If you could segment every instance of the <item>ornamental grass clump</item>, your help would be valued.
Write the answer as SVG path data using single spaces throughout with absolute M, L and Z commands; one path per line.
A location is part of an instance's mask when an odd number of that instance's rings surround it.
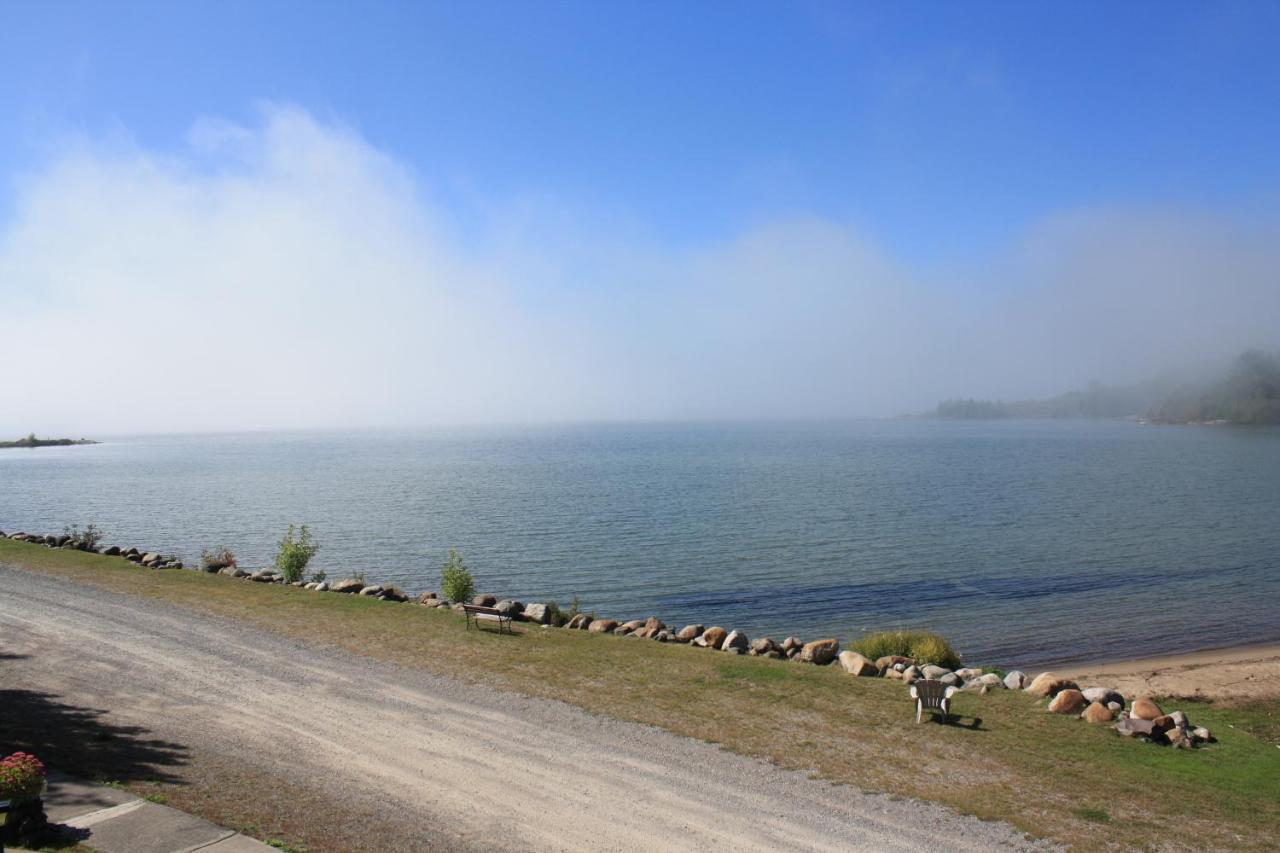
M 920 665 L 931 664 L 954 670 L 962 665 L 959 654 L 955 652 L 946 639 L 936 634 L 923 631 L 888 631 L 870 634 L 856 640 L 851 645 L 854 650 L 873 661 L 886 656 L 900 656 L 912 658 Z
M 0 800 L 8 800 L 19 803 L 37 799 L 42 794 L 46 772 L 44 765 L 35 756 L 22 752 L 16 752 L 0 760 Z
M 462 554 L 455 549 L 450 548 L 446 562 L 442 567 L 441 582 L 441 590 L 447 599 L 455 603 L 467 603 L 475 596 L 475 585 L 473 577 L 465 565 Z
M 307 564 L 319 549 L 319 545 L 313 542 L 308 526 L 304 524 L 299 528 L 290 523 L 286 536 L 279 542 L 279 549 L 274 562 L 275 569 L 283 578 L 286 583 L 302 581 Z

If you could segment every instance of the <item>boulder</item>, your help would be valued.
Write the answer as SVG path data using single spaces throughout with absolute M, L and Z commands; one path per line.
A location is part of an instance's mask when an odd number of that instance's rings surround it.
M 880 675 L 880 669 L 872 662 L 862 655 L 854 651 L 847 650 L 839 653 L 838 660 L 843 670 L 851 675 L 865 677 L 876 676 Z
M 428 592 L 424 592 L 419 596 L 418 601 L 419 604 L 430 606 L 435 606 L 440 600 L 435 592 L 430 591 Z
M 802 662 L 823 665 L 830 664 L 836 657 L 839 651 L 839 641 L 833 638 L 827 638 L 806 643 L 801 649 L 799 656 Z
M 515 617 L 523 612 L 524 605 L 519 601 L 509 600 L 502 600 L 493 605 L 495 609 L 505 616 Z
M 1151 722 L 1133 717 L 1128 717 L 1121 720 L 1116 724 L 1115 728 L 1118 733 L 1124 736 L 1131 737 L 1142 737 L 1149 738 L 1156 734 Z
M 1124 706 L 1123 702 L 1113 702 L 1115 701 L 1106 703 L 1108 709 L 1117 714 L 1123 710 Z
M 704 647 L 715 649 L 720 649 L 728 634 L 724 628 L 717 626 L 713 626 L 708 628 L 697 638 L 693 642 L 697 645 Z
M 364 589 L 365 585 L 363 580 L 356 578 L 351 578 L 333 582 L 330 587 L 331 591 L 339 593 L 350 594 L 357 594 Z
M 138 564 L 142 564 L 142 558 L 140 554 L 134 553 L 130 553 L 125 555 L 124 555 L 126 560 L 133 563 Z
M 272 570 L 263 569 L 252 573 L 249 578 L 254 582 L 267 583 L 274 583 L 277 577 L 276 573 Z
M 1210 743 L 1214 741 L 1214 738 L 1211 733 L 1210 730 L 1204 727 L 1197 727 L 1191 730 L 1192 738 L 1198 742 L 1203 742 Z
M 102 553 L 107 556 L 117 556 L 121 554 L 121 549 L 116 545 L 111 545 L 104 549 Z
M 655 616 L 651 616 L 645 621 L 644 628 L 645 628 L 651 631 L 651 635 L 666 628 L 666 625 Z
M 967 681 L 979 678 L 983 673 L 981 669 L 969 667 L 955 670 L 955 674 L 963 681 Z
M 1104 705 L 1109 705 L 1113 703 L 1118 703 L 1122 708 L 1125 703 L 1123 696 L 1117 691 L 1111 688 L 1101 687 L 1092 687 L 1082 690 L 1082 692 L 1086 699 L 1092 703 L 1100 703 Z
M 395 602 L 403 602 L 408 601 L 408 596 L 395 585 L 384 587 L 382 593 L 383 600 Z
M 953 672 L 947 672 L 938 679 L 939 682 L 945 686 L 960 686 L 961 680 L 959 676 Z M 989 689 L 984 686 L 979 686 L 983 690 Z
M 321 581 L 314 584 L 314 589 L 317 591 L 327 591 L 331 588 L 327 581 Z
M 1180 710 L 1175 710 L 1168 715 L 1175 726 L 1182 727 L 1184 728 L 1189 726 L 1189 721 L 1185 713 Z
M 579 613 L 569 620 L 565 627 L 570 629 L 579 630 L 585 630 L 592 622 L 591 617 L 586 614 Z
M 607 633 L 613 631 L 618 625 L 617 620 L 607 619 L 598 619 L 591 621 L 587 630 L 593 633 Z
M 780 647 L 783 652 L 787 653 L 793 650 L 798 650 L 802 648 L 803 644 L 799 639 L 793 636 L 788 636 L 782 643 Z
M 771 638 L 763 637 L 751 642 L 749 652 L 752 656 L 763 656 L 777 649 L 777 645 Z
M 1051 672 L 1046 672 L 1036 676 L 1024 690 L 1038 697 L 1043 698 L 1052 696 L 1063 690 L 1069 689 L 1079 691 L 1078 685 L 1072 680 L 1060 677 Z
M 1005 689 L 1006 686 L 1003 679 L 996 673 L 984 673 L 974 680 L 977 683 L 992 689 Z
M 618 626 L 617 627 L 616 633 L 623 634 L 630 634 L 645 626 L 645 620 L 630 620 Z
M 688 625 L 682 628 L 675 634 L 675 638 L 678 642 L 685 643 L 691 642 L 704 632 L 704 625 L 693 625 Z
M 889 655 L 878 658 L 875 662 L 877 669 L 884 673 L 890 670 L 895 670 L 899 673 L 909 666 L 915 665 L 914 659 L 908 657 L 897 655 Z
M 944 675 L 952 674 L 951 671 L 941 666 L 927 664 L 920 668 L 925 679 L 933 679 L 940 680 Z
M 158 561 L 162 558 L 161 554 L 154 552 L 148 552 L 142 555 L 142 563 L 146 563 Z
M 1151 720 L 1154 729 L 1158 732 L 1166 732 L 1176 727 L 1176 723 L 1170 715 L 1162 715 Z
M 1164 715 L 1162 710 L 1150 697 L 1142 696 L 1135 700 L 1131 709 L 1131 716 L 1141 720 L 1152 721 Z
M 1176 726 L 1165 731 L 1164 736 L 1167 741 L 1176 747 L 1190 748 L 1193 740 L 1190 734 L 1186 728 Z
M 489 607 L 495 606 L 498 602 L 498 598 L 494 595 L 490 594 L 481 594 L 473 597 L 472 602 L 473 605 Z
M 525 605 L 522 612 L 522 616 L 525 621 L 541 624 L 547 624 L 549 620 L 550 615 L 546 604 L 540 603 L 531 603 Z
M 1093 724 L 1103 724 L 1112 722 L 1114 718 L 1113 712 L 1105 705 L 1099 702 L 1095 701 L 1089 704 L 1081 714 L 1081 718 L 1087 722 Z
M 235 566 L 230 566 L 219 570 L 217 574 L 221 575 L 235 577 L 244 577 L 247 573 L 245 570 Z
M 674 640 L 674 635 L 668 630 L 661 630 L 654 635 L 652 638 L 659 642 L 670 642 Z
M 359 590 L 358 595 L 366 597 L 378 597 L 383 593 L 383 589 L 382 585 L 373 584 L 364 586 Z
M 721 650 L 727 652 L 738 654 L 745 654 L 748 650 L 750 645 L 748 636 L 739 631 L 735 630 L 729 633 L 721 645 Z
M 905 669 L 901 674 L 901 678 L 905 683 L 909 684 L 923 677 L 920 668 L 914 665 Z

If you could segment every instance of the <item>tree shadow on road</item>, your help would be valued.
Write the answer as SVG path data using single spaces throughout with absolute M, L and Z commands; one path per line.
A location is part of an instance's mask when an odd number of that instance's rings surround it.
M 180 744 L 149 737 L 150 730 L 140 726 L 114 724 L 105 719 L 106 711 L 62 703 L 55 694 L 23 689 L 0 689 L 0 757 L 19 750 L 35 755 L 51 769 L 94 780 L 120 782 L 144 781 L 184 784 L 170 769 L 187 764 L 188 749 Z

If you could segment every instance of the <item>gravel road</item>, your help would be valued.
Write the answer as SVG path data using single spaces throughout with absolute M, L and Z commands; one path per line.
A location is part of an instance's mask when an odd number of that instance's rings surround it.
M 336 804 L 387 815 L 399 850 L 460 846 L 491 849 L 934 850 L 1026 849 L 1029 844 L 1011 827 L 961 816 L 939 806 L 858 793 L 650 727 L 597 717 L 565 704 L 502 692 L 295 641 L 162 603 L 82 587 L 65 580 L 0 564 L 0 688 L 55 692 L 63 702 L 110 709 L 114 721 L 146 726 L 154 736 L 180 743 L 195 756 L 214 753 L 324 784 Z

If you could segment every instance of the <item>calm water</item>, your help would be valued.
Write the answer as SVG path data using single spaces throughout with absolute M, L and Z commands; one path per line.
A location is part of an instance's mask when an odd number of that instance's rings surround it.
M 756 634 L 854 637 L 866 629 L 924 626 L 946 633 L 970 661 L 1010 665 L 1126 656 L 1280 639 L 1280 430 L 1141 426 L 1123 422 L 868 422 L 825 425 L 628 426 L 120 438 L 98 446 L 0 451 L 0 529 L 50 531 L 93 520 L 108 531 L 108 541 L 176 552 L 195 562 L 202 548 L 227 543 L 247 565 L 266 565 L 286 524 L 309 521 L 323 547 L 315 563 L 335 578 L 352 569 L 412 591 L 438 588 L 438 569 L 449 546 L 463 550 L 482 590 L 565 603 L 576 593 L 585 607 L 610 615 L 720 624 Z

